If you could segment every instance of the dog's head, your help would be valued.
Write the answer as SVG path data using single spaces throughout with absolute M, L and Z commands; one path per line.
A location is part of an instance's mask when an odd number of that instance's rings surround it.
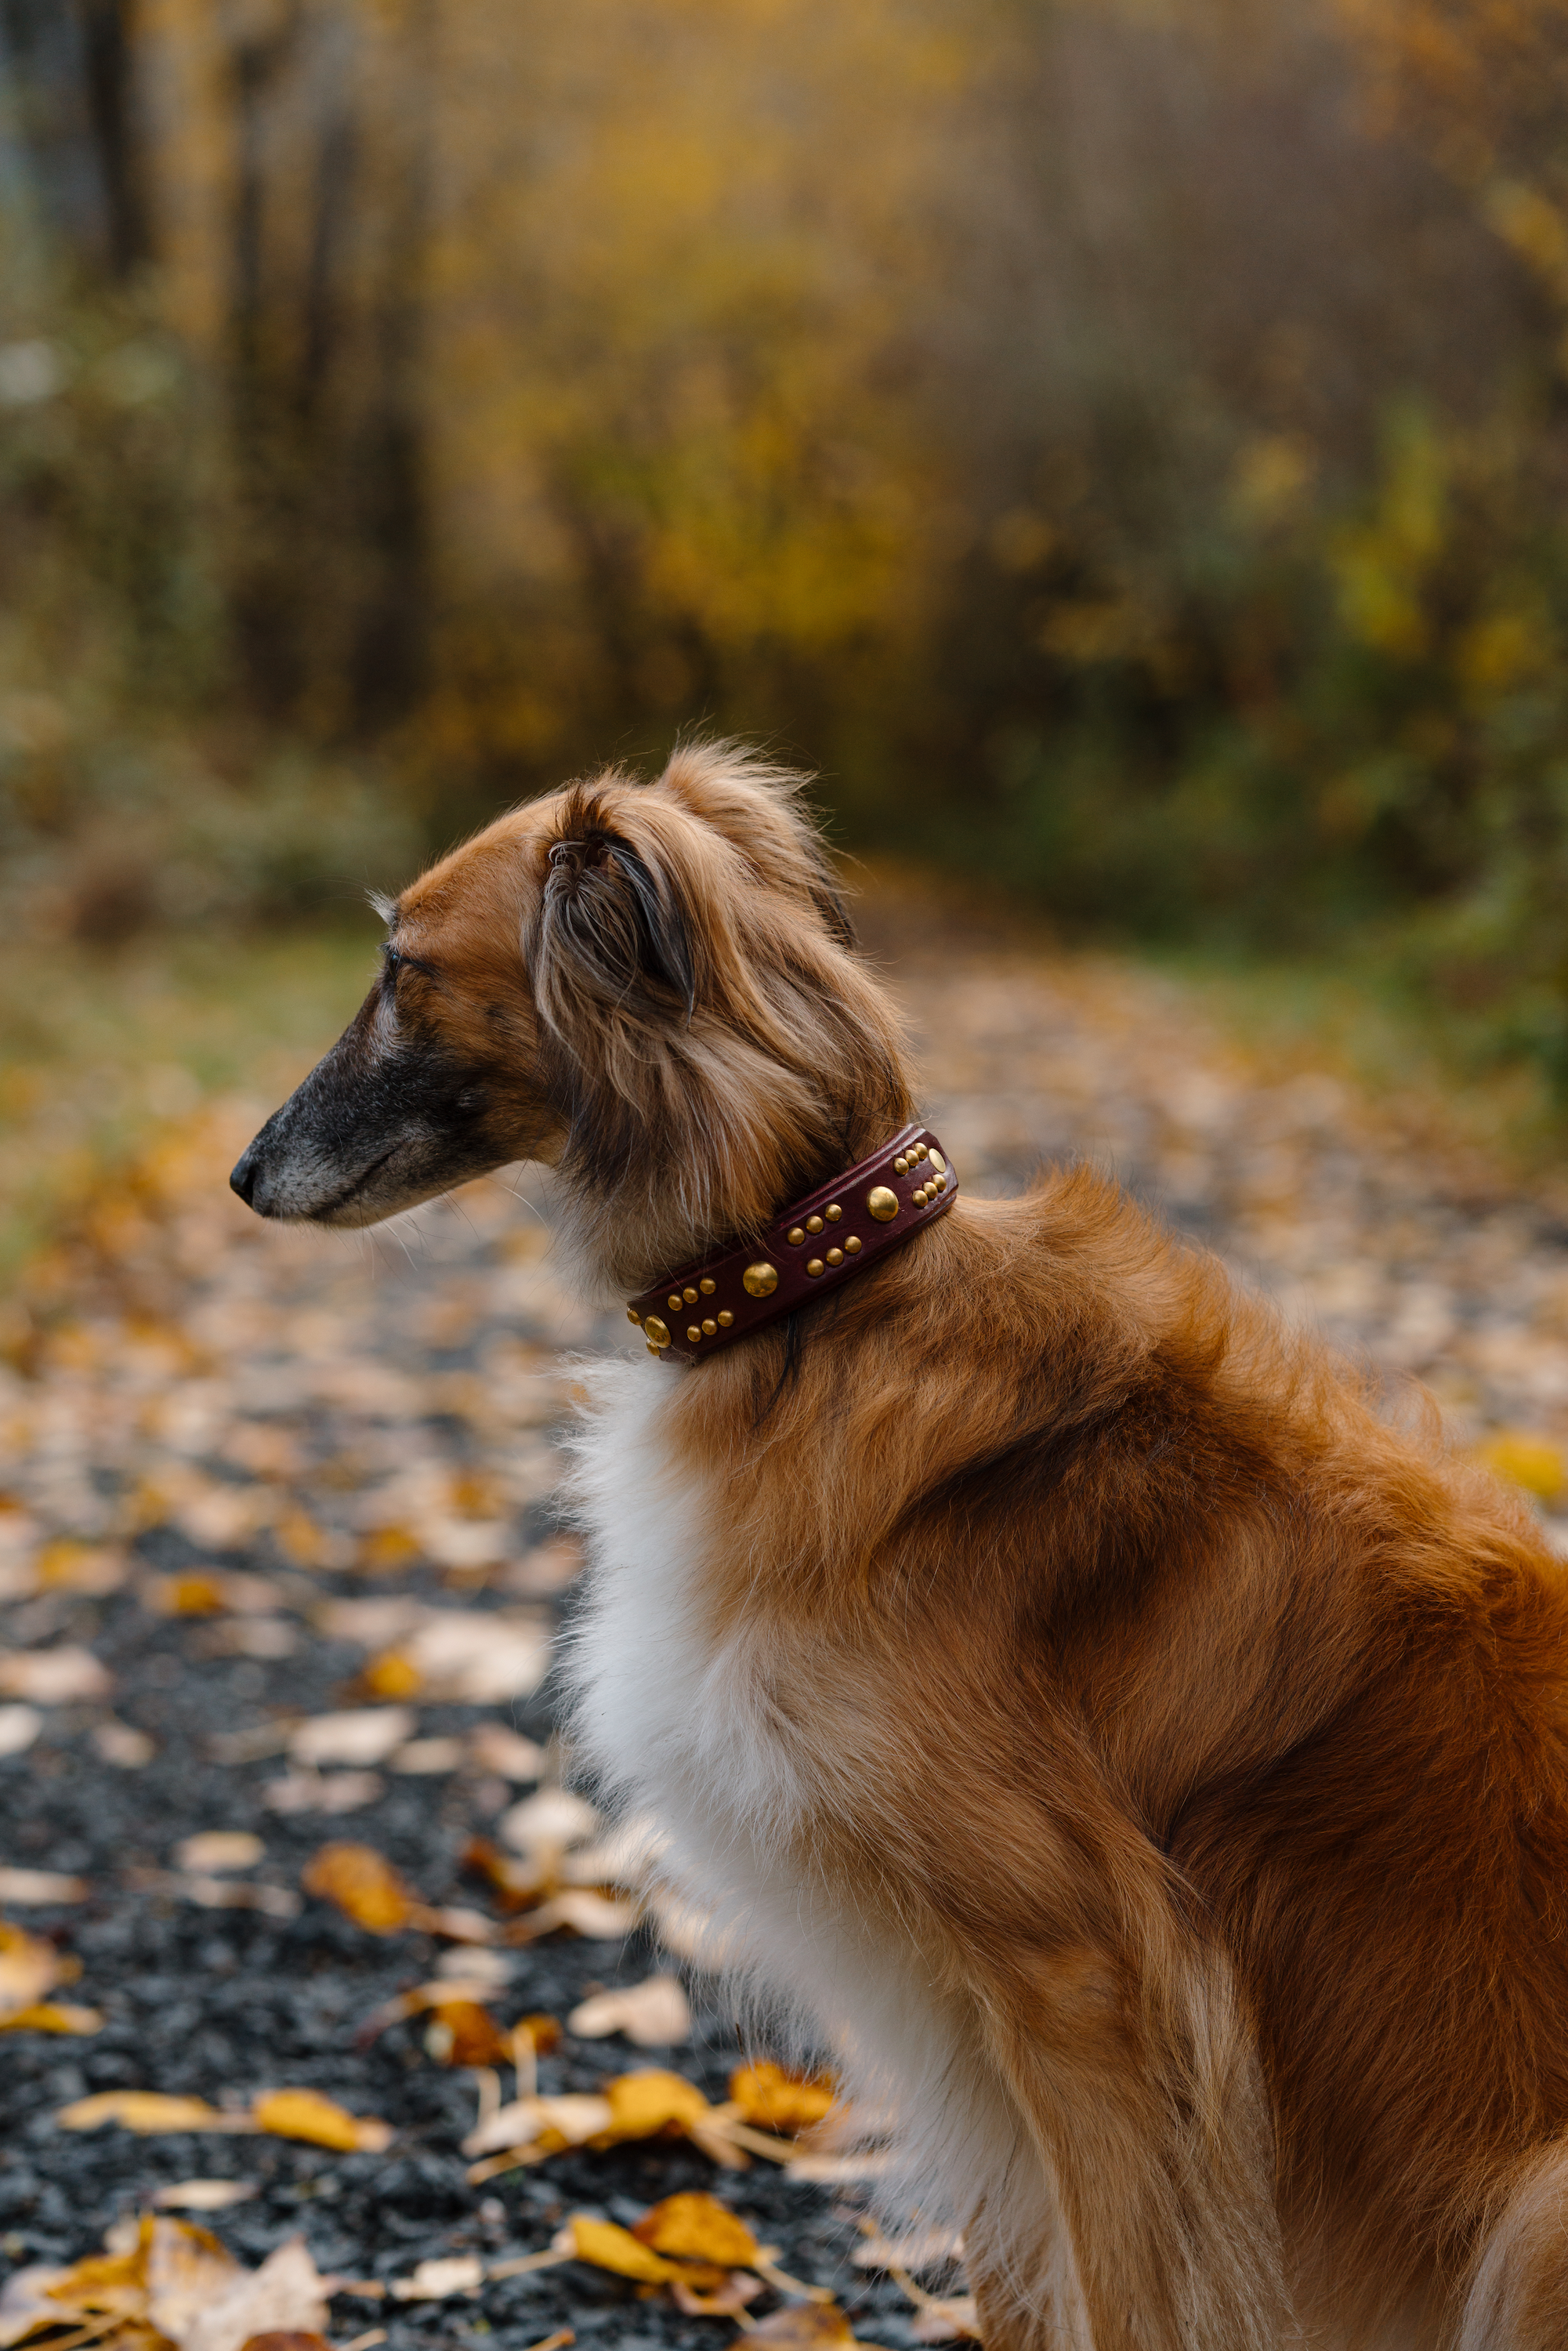
M 528 1158 L 559 1165 L 576 1238 L 603 1275 L 623 1290 L 763 1224 L 778 1207 L 875 1145 L 911 1114 L 898 1027 L 889 1001 L 856 954 L 838 887 L 791 778 L 722 745 L 683 750 L 652 785 L 614 771 L 512 812 L 431 869 L 391 904 L 380 975 L 353 1023 L 248 1147 L 230 1180 L 260 1215 L 350 1227 L 369 1225 L 497 1166 Z

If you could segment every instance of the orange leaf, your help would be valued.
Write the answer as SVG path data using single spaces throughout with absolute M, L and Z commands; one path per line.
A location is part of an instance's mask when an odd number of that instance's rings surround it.
M 466 1997 L 446 2000 L 434 1999 L 428 2003 L 434 2013 L 433 2035 L 444 2035 L 446 2047 L 431 2049 L 444 2063 L 462 2066 L 495 2065 L 511 2062 L 512 2043 L 482 2005 Z
M 359 1925 L 378 1935 L 392 1934 L 407 1924 L 415 1901 L 398 1872 L 373 1847 L 347 1842 L 328 1844 L 317 1852 L 301 1876 L 306 1890 L 332 1901 Z
M 823 2119 L 836 2101 L 836 2085 L 830 2076 L 805 2077 L 796 2076 L 769 2063 L 737 2069 L 730 2078 L 730 2096 L 746 2124 L 787 2136 L 794 2136 Z
M 199 2098 L 132 2090 L 97 2093 L 57 2110 L 55 2119 L 63 2127 L 78 2130 L 91 2129 L 110 2121 L 139 2134 L 149 2135 L 169 2132 L 249 2129 L 249 2118 L 218 2110 Z
M 789 2307 L 777 2311 L 747 2332 L 747 2340 L 773 2346 L 773 2351 L 836 2351 L 836 2346 L 852 2345 L 856 2341 L 845 2314 L 835 2306 L 814 2304 Z
M 33 2030 L 59 2034 L 90 2035 L 101 2030 L 104 2021 L 101 2012 L 88 2007 L 41 2001 L 0 2020 L 0 2031 Z
M 612 2120 L 606 2139 L 633 2139 L 652 2137 L 672 2126 L 684 2130 L 707 2117 L 712 2110 L 707 2100 L 693 2083 L 675 2074 L 653 2068 L 623 2074 L 603 2085 Z
M 312 2089 L 283 2089 L 258 2097 L 253 2108 L 253 2118 L 257 2127 L 270 2134 L 343 2151 L 379 2151 L 391 2143 L 392 2126 L 379 2118 L 356 2116 Z
M 382 1700 L 402 1700 L 416 1695 L 423 1686 L 423 1678 L 417 1666 L 403 1653 L 395 1649 L 384 1652 L 369 1661 L 360 1677 L 361 1685 L 368 1695 Z
M 632 2233 L 641 2241 L 664 2255 L 706 2261 L 725 2269 L 748 2266 L 758 2258 L 759 2248 L 746 2222 L 710 2194 L 690 2190 L 668 2197 L 654 2205 L 634 2226 Z
M 61 1980 L 63 1969 L 53 1945 L 0 1918 L 0 2019 L 16 2016 L 32 2007 Z
M 617 2274 L 649 2283 L 663 2283 L 681 2274 L 675 2264 L 656 2253 L 624 2229 L 613 2223 L 596 2220 L 586 2214 L 575 2214 L 568 2223 L 574 2257 Z

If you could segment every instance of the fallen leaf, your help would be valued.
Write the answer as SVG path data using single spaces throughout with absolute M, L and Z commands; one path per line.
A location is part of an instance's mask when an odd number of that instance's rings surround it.
M 301 1875 L 306 1891 L 333 1901 L 346 1915 L 369 1931 L 382 1935 L 395 1933 L 408 1922 L 415 1900 L 399 1874 L 374 1847 L 350 1843 L 331 1843 L 319 1849 Z
M 611 2109 L 610 2136 L 619 2140 L 648 2137 L 668 2129 L 685 2130 L 709 2117 L 714 2110 L 695 2085 L 674 2072 L 645 2068 L 613 2078 L 604 2087 Z
M 448 1997 L 428 2002 L 434 2019 L 426 2036 L 426 2049 L 442 2063 L 458 2066 L 498 2065 L 511 2062 L 512 2043 L 483 2006 L 470 1998 Z
M 660 1974 L 632 1987 L 591 1996 L 570 2013 L 567 2028 L 579 2038 L 597 2038 L 619 2032 L 642 2047 L 666 2047 L 683 2044 L 689 2037 L 691 2019 L 686 1995 L 678 1980 Z
M 126 1581 L 130 1568 L 127 1554 L 117 1547 L 88 1544 L 68 1539 L 59 1539 L 43 1545 L 34 1560 L 34 1570 L 38 1587 L 43 1590 L 63 1590 L 102 1597 L 119 1589 Z
M 980 2340 L 980 2327 L 977 2302 L 973 2297 L 964 2296 L 943 2300 L 932 2299 L 923 2304 L 909 2327 L 915 2341 L 925 2344 L 938 2344 L 964 2338 Z
M 247 2180 L 198 2178 L 162 2187 L 153 2193 L 152 2203 L 162 2210 L 217 2210 L 251 2199 L 258 2193 L 257 2182 Z
M 47 2324 L 57 2326 L 62 2321 L 61 2305 L 47 2296 L 47 2288 L 68 2273 L 55 2265 L 34 2264 L 12 2273 L 0 2294 L 0 2351 L 5 2351 Z
M 894 2241 L 874 2234 L 855 2249 L 852 2256 L 853 2265 L 860 2269 L 903 2270 L 910 2273 L 944 2265 L 963 2258 L 964 2241 L 960 2231 L 944 2228 L 930 2228 Z
M 544 1767 L 544 1752 L 536 1743 L 498 1722 L 482 1722 L 469 1733 L 469 1753 L 474 1768 L 516 1782 L 537 1782 Z
M 120 1769 L 135 1770 L 143 1768 L 151 1762 L 156 1751 L 155 1743 L 148 1733 L 110 1718 L 96 1725 L 91 1735 L 94 1747 L 104 1761 Z
M 0 1756 L 9 1756 L 26 1751 L 33 1743 L 42 1728 L 43 1718 L 33 1706 L 17 1703 L 0 1706 Z
M 856 2341 L 845 2314 L 834 2305 L 809 2304 L 780 2309 L 747 2330 L 747 2340 L 773 2346 L 773 2351 L 835 2351 L 835 2346 L 852 2344 Z
M 264 1858 L 266 1849 L 262 1840 L 252 1833 L 235 1830 L 211 1830 L 188 1835 L 176 1846 L 174 1858 L 180 1869 L 205 1875 L 246 1870 Z
M 63 1971 L 60 1959 L 53 1945 L 0 1918 L 0 2019 L 16 2015 L 32 2007 L 60 1982 Z
M 594 1836 L 601 1825 L 601 1815 L 588 1801 L 562 1788 L 545 1788 L 512 1806 L 499 1821 L 499 1834 L 513 1850 L 531 1858 L 540 1854 L 559 1854 Z
M 765 2279 L 742 2272 L 730 2273 L 713 2292 L 702 2292 L 681 2277 L 670 2281 L 669 2290 L 672 2301 L 684 2314 L 708 2317 L 739 2316 L 753 2300 L 768 2289 Z
M 816 2184 L 837 2185 L 870 2180 L 883 2177 L 891 2168 L 893 2158 L 887 2150 L 869 2150 L 859 2153 L 812 2153 L 792 2156 L 784 2166 L 785 2178 Z
M 379 2152 L 389 2145 L 393 2136 L 392 2126 L 377 2117 L 354 2116 L 321 2094 L 308 2088 L 277 2090 L 256 2098 L 252 2111 L 255 2126 L 266 2133 L 339 2150 Z
M 0 1902 L 25 1907 L 72 1904 L 84 1900 L 89 1890 L 87 1881 L 81 1877 L 34 1869 L 0 1866 Z
M 564 1928 L 586 1938 L 607 1940 L 622 1938 L 636 1925 L 640 1912 L 634 1903 L 618 1902 L 587 1889 L 566 1889 L 521 1916 L 504 1930 L 503 1940 L 515 1944 L 527 1943 Z
M 280 1918 L 297 1917 L 302 1907 L 298 1896 L 289 1889 L 267 1883 L 203 1876 L 174 1876 L 168 1880 L 169 1890 L 183 1898 L 210 1908 L 249 1909 Z
M 99 1660 L 85 1647 L 63 1645 L 49 1649 L 0 1652 L 0 1694 L 48 1707 L 106 1698 L 111 1687 L 111 1677 Z
M 475 2293 L 484 2282 L 484 2264 L 476 2255 L 463 2255 L 428 2259 L 420 2262 L 410 2277 L 393 2282 L 390 2290 L 393 2299 L 402 2302 L 430 2301 Z
M 583 2094 L 527 2097 L 503 2106 L 462 2141 L 462 2151 L 469 2158 L 538 2147 L 547 2153 L 603 2137 L 611 2131 L 614 2113 L 608 2097 Z
M 313 1812 L 338 1814 L 359 1809 L 377 1801 L 384 1792 L 384 1783 L 376 1772 L 348 1770 L 320 1773 L 309 1770 L 291 1772 L 262 1788 L 262 1799 L 268 1808 L 288 1816 Z
M 438 1935 L 466 1947 L 485 1947 L 496 1940 L 496 1925 L 481 1912 L 457 1906 L 431 1907 L 415 1904 L 410 1911 L 410 1921 L 426 1932 Z
M 389 1768 L 401 1774 L 434 1775 L 453 1773 L 462 1769 L 466 1760 L 466 1750 L 462 1741 L 454 1738 L 433 1737 L 413 1740 L 395 1750 L 390 1758 Z
M 228 2293 L 198 2313 L 187 2329 L 179 2351 L 240 2351 L 257 2335 L 277 2332 L 319 2335 L 327 2322 L 330 2281 L 322 2278 L 302 2240 L 295 2237 L 275 2250 L 255 2273 L 243 2276 Z
M 677 2267 L 619 2225 L 580 2213 L 572 2215 L 560 2234 L 572 2257 L 622 2276 L 650 2283 L 663 2283 L 681 2274 Z
M 320 2334 L 291 2330 L 272 2330 L 248 2337 L 240 2351 L 332 2351 L 332 2347 Z M 370 2337 L 355 2338 L 361 2351 L 368 2351 L 368 2342 L 386 2340 L 384 2330 L 374 2330 Z
M 394 1649 L 382 1653 L 369 1661 L 359 1677 L 364 1694 L 379 1699 L 394 1700 L 406 1699 L 418 1694 L 424 1687 L 423 1677 L 413 1660 L 402 1651 Z
M 831 2076 L 800 2077 L 767 2062 L 737 2069 L 730 2077 L 730 2098 L 746 2124 L 786 2137 L 794 2137 L 821 2121 L 832 2108 L 838 2094 Z
M 747 2223 L 716 2199 L 704 2192 L 685 2191 L 661 2199 L 633 2226 L 632 2233 L 642 2242 L 668 2256 L 705 2261 L 724 2269 L 747 2267 L 758 2259 L 760 2248 Z
M 308 1766 L 333 1764 L 363 1767 L 377 1764 L 413 1738 L 417 1729 L 417 1716 L 404 1706 L 390 1706 L 346 1710 L 306 1719 L 298 1723 L 289 1735 L 288 1752 L 293 1761 Z
M 43 2001 L 0 2019 L 0 2032 L 32 2030 L 68 2035 L 91 2035 L 103 2029 L 104 2018 L 100 2011 L 88 2007 Z
M 199 2098 L 133 2090 L 118 2090 L 95 2094 L 59 2109 L 54 2118 L 60 2126 L 75 2130 L 89 2130 L 112 2122 L 141 2135 L 189 2131 L 247 2131 L 256 2127 L 249 2115 L 216 2109 Z
M 215 2237 L 189 2222 L 156 2217 L 142 2223 L 141 2256 L 148 2299 L 146 2315 L 161 2333 L 183 2344 L 196 2315 L 228 2293 L 246 2273 Z
M 524 1862 L 513 1860 L 486 1838 L 472 1836 L 464 1849 L 462 1863 L 465 1869 L 483 1878 L 500 1899 L 502 1908 L 514 1911 L 538 1898 L 547 1889 L 547 1882 L 538 1871 Z

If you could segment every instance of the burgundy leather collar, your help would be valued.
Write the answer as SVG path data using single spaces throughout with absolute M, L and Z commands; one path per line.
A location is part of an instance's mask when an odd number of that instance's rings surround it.
M 877 1152 L 792 1206 L 764 1228 L 757 1242 L 675 1272 L 630 1301 L 628 1318 L 642 1328 L 651 1353 L 698 1361 L 834 1289 L 948 1209 L 956 1195 L 957 1178 L 933 1133 L 915 1122 Z

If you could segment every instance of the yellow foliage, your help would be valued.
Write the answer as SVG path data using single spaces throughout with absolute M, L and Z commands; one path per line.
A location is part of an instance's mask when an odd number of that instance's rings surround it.
M 786 2136 L 793 2136 L 821 2121 L 832 2108 L 838 2090 L 831 2077 L 801 2078 L 768 2063 L 737 2069 L 730 2079 L 730 2096 L 747 2124 Z
M 758 2261 L 759 2249 L 753 2233 L 742 2220 L 713 2196 L 695 2190 L 668 2196 L 652 2208 L 634 2227 L 634 2237 L 661 2254 L 713 2263 L 722 2268 L 747 2267 Z
M 629 2231 L 615 2224 L 580 2213 L 573 2215 L 569 2222 L 574 2257 L 615 2273 L 647 2283 L 664 2283 L 682 2274 L 676 2263 L 665 2259 Z
M 1478 1448 L 1479 1458 L 1502 1478 L 1548 1502 L 1557 1499 L 1568 1483 L 1568 1468 L 1557 1445 L 1527 1431 L 1503 1430 L 1488 1438 Z

